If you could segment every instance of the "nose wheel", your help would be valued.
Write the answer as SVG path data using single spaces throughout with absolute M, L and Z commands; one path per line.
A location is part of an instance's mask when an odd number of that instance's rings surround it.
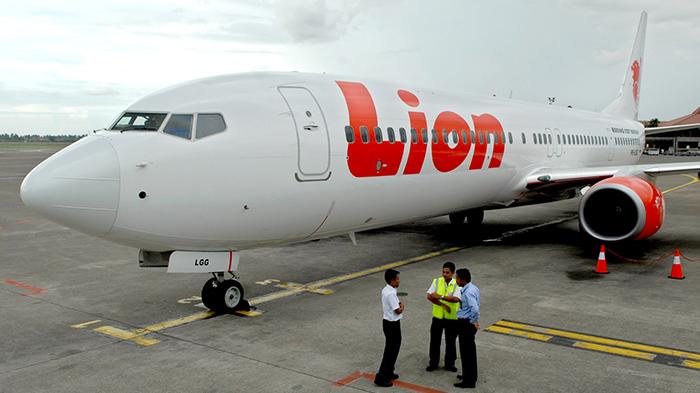
M 210 278 L 205 284 L 202 290 L 202 300 L 204 305 L 211 310 L 221 313 L 232 313 L 239 310 L 246 310 L 250 308 L 247 301 L 244 298 L 244 290 L 242 285 L 238 280 L 234 278 L 226 280 L 223 279 L 223 274 Z

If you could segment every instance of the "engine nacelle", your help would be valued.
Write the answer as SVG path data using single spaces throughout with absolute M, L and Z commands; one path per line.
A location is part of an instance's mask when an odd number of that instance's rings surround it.
M 660 190 L 653 184 L 648 181 L 635 177 L 615 177 L 598 182 L 587 191 L 581 201 L 579 209 L 579 218 L 582 229 L 594 238 L 604 241 L 617 241 L 631 239 L 641 239 L 649 237 L 658 231 L 664 221 L 664 198 Z

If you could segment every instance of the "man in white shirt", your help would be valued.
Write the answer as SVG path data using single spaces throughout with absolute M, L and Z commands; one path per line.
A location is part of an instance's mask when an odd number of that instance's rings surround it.
M 383 331 L 385 338 L 385 346 L 382 361 L 379 370 L 376 375 L 374 382 L 377 386 L 384 387 L 388 387 L 393 386 L 392 380 L 398 379 L 398 375 L 394 373 L 395 363 L 397 359 L 401 343 L 401 334 L 400 321 L 404 310 L 404 306 L 398 299 L 396 288 L 398 288 L 400 281 L 399 271 L 391 269 L 385 270 L 385 280 L 387 284 L 381 291 L 381 297 L 383 313 Z

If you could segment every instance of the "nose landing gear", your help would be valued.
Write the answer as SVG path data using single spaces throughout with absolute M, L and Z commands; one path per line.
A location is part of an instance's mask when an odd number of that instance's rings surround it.
M 211 310 L 221 313 L 232 313 L 236 311 L 250 311 L 249 303 L 244 298 L 244 290 L 242 285 L 235 275 L 232 274 L 232 278 L 228 279 L 224 279 L 224 273 L 214 273 L 214 277 L 208 280 L 205 284 L 202 290 L 202 300 L 204 305 Z

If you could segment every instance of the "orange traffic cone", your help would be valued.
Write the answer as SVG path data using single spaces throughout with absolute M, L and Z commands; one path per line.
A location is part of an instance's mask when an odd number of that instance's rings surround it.
M 680 253 L 678 248 L 677 247 L 673 261 L 672 269 L 670 274 L 668 277 L 672 279 L 684 279 L 685 277 L 682 271 L 682 267 L 680 259 Z
M 607 269 L 607 265 L 605 255 L 605 246 L 601 244 L 601 247 L 595 271 L 595 273 L 602 274 L 608 274 L 609 272 Z

